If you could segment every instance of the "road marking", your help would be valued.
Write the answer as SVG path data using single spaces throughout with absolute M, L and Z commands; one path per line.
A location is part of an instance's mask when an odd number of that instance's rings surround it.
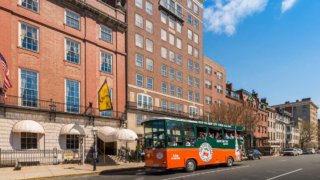
M 302 170 L 302 168 L 298 169 L 297 170 L 291 171 L 287 173 L 276 176 L 268 179 L 266 180 L 271 180 L 276 179 L 280 177 L 288 175 Z
M 241 167 L 228 168 L 217 170 L 207 172 L 201 173 L 196 173 L 188 175 L 183 176 L 175 177 L 164 179 L 162 180 L 169 180 L 180 179 L 189 177 L 202 175 L 218 172 L 227 171 L 237 169 L 249 167 L 250 166 L 239 166 Z

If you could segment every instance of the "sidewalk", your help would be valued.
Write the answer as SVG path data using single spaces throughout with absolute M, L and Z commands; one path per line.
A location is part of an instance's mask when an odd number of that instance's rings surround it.
M 97 166 L 97 171 L 92 171 L 93 167 L 92 165 L 87 164 L 83 165 L 71 164 L 59 165 L 37 166 L 21 167 L 23 168 L 19 171 L 15 171 L 14 172 L 13 167 L 7 168 L 0 168 L 0 179 L 12 180 L 15 179 L 39 179 L 52 177 L 71 176 L 75 176 L 91 174 L 95 174 L 99 173 L 103 171 L 127 169 L 143 167 L 145 163 L 124 163 L 119 165 L 105 166 Z

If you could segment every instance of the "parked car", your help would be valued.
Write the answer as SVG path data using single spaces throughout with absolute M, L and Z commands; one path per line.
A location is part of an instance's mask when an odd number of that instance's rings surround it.
M 248 153 L 248 158 L 249 160 L 260 159 L 262 155 L 262 154 L 259 150 L 255 149 L 251 149 L 253 150 L 249 150 Z
M 316 152 L 314 148 L 307 148 L 305 149 L 304 149 L 303 153 L 306 154 L 315 154 Z
M 287 148 L 283 151 L 283 155 L 286 156 L 298 156 L 299 154 L 298 155 L 298 150 L 294 148 Z
M 298 155 L 302 155 L 303 153 L 302 149 L 298 148 L 297 151 L 298 151 Z

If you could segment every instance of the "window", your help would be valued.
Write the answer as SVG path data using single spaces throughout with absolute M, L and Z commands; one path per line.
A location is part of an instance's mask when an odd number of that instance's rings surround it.
M 109 43 L 112 43 L 112 30 L 109 28 L 105 26 L 101 25 L 100 30 L 101 28 L 100 36 L 101 40 L 105 41 Z
M 198 34 L 194 33 L 194 41 L 197 45 L 199 43 L 199 39 Z
M 211 67 L 207 65 L 205 65 L 205 70 L 206 74 L 211 75 L 212 73 L 212 67 Z
M 189 106 L 189 110 L 190 116 L 198 116 L 199 115 L 199 111 L 197 107 L 193 106 Z
M 139 87 L 143 87 L 143 76 L 139 74 L 137 74 L 136 77 L 136 85 Z
M 175 56 L 174 52 L 170 51 L 169 52 L 169 59 L 171 62 L 175 62 Z
M 167 111 L 167 101 L 166 100 L 162 100 L 162 109 L 163 111 Z
M 177 104 L 177 112 L 181 113 L 182 111 L 182 104 Z
M 188 17 L 187 22 L 190 24 L 192 24 L 193 18 L 191 14 L 188 14 L 187 19 Z
M 195 87 L 200 88 L 200 80 L 197 78 L 195 78 Z
M 188 34 L 188 39 L 191 40 L 193 39 L 193 34 L 191 30 L 189 28 L 187 32 L 188 32 L 187 36 Z
M 187 0 L 187 7 L 188 9 L 192 9 L 192 0 Z
M 140 8 L 143 9 L 143 5 L 142 0 L 135 0 L 135 5 Z
M 216 71 L 217 78 L 219 79 L 223 79 L 223 73 L 222 73 L 218 71 L 217 73 Z
M 182 31 L 182 26 L 178 21 L 176 24 L 176 31 L 179 33 L 183 32 Z
M 195 102 L 198 102 L 199 104 L 200 100 L 200 94 L 199 93 L 195 93 Z
M 217 92 L 222 94 L 223 93 L 223 89 L 221 85 L 217 85 L 216 90 L 217 88 Z
M 146 50 L 150 52 L 153 52 L 153 41 L 148 39 L 146 39 Z
M 161 38 L 163 41 L 167 41 L 167 31 L 163 29 L 161 29 Z
M 148 1 L 146 1 L 146 12 L 151 15 L 153 14 L 153 7 L 152 3 L 151 3 Z
M 79 135 L 66 135 L 66 148 L 69 149 L 79 149 Z
M 176 41 L 176 46 L 178 49 L 182 49 L 182 44 L 181 39 L 177 38 L 176 39 L 177 43 Z
M 38 107 L 38 74 L 37 72 L 21 69 L 20 70 L 20 92 L 21 102 L 21 106 L 36 107 Z
M 178 65 L 182 65 L 182 60 L 183 62 L 182 58 L 182 55 L 181 54 L 177 54 L 176 57 L 176 62 Z
M 189 76 L 188 77 L 188 84 L 189 86 L 193 86 L 193 77 Z
M 206 104 L 208 105 L 212 105 L 212 97 L 210 96 L 206 96 Z
M 153 78 L 149 77 L 147 77 L 147 89 L 153 90 Z
M 66 44 L 66 60 L 70 62 L 79 64 L 80 62 L 80 43 L 74 41 L 69 39 L 67 39 L 65 40 Z
M 200 69 L 200 67 L 198 63 L 194 63 L 194 69 L 196 73 L 199 73 Z
M 22 6 L 32 11 L 37 12 L 38 12 L 39 4 L 38 0 L 21 0 L 21 6 Z
M 162 65 L 161 70 L 161 74 L 164 76 L 168 75 L 167 74 L 167 66 L 166 65 Z
M 142 16 L 141 16 L 137 14 L 135 14 L 135 25 L 138 27 L 143 28 L 143 20 Z
M 112 55 L 108 53 L 102 52 L 101 53 L 101 69 L 99 69 L 103 72 L 110 73 L 112 73 Z
M 177 71 L 176 77 L 177 81 L 180 81 L 181 83 L 182 79 L 182 73 L 179 71 Z
M 175 44 L 175 40 L 174 35 L 170 34 L 169 35 L 169 43 L 174 46 Z
M 142 55 L 138 54 L 136 54 L 136 65 L 137 67 L 141 67 L 142 69 L 143 65 L 144 57 Z
M 199 56 L 198 49 L 194 48 L 194 56 L 195 58 L 199 58 Z
M 146 69 L 149 71 L 153 71 L 153 60 L 152 60 L 148 58 L 146 60 Z
M 165 24 L 167 23 L 167 14 L 165 12 L 161 11 L 161 22 Z
M 65 13 L 65 24 L 68 26 L 79 30 L 80 28 L 80 15 L 72 11 L 68 10 L 66 10 Z
M 165 47 L 161 47 L 161 57 L 165 59 L 167 59 L 167 49 Z
M 175 106 L 174 102 L 170 102 L 170 111 L 173 112 L 175 111 Z
M 175 21 L 171 16 L 169 19 L 169 26 L 171 29 L 175 29 Z
M 212 89 L 212 82 L 208 80 L 205 80 L 205 87 L 208 89 Z
M 193 101 L 193 92 L 192 91 L 188 91 L 188 100 Z
M 31 26 L 26 24 L 20 23 L 20 47 L 33 51 L 39 51 L 39 32 L 38 28 Z
M 191 55 L 192 55 L 192 46 L 190 45 L 188 45 L 188 54 Z
M 162 88 L 162 93 L 165 93 L 166 95 L 167 91 L 167 83 L 164 82 L 163 81 L 161 86 Z
M 188 68 L 189 70 L 193 70 L 193 61 L 192 60 L 188 60 Z
M 37 141 L 37 135 L 38 134 L 34 133 L 21 132 L 21 149 L 36 149 L 38 148 L 37 143 L 38 139 Z
M 137 46 L 141 48 L 145 47 L 144 46 L 143 43 L 144 45 L 144 41 L 142 36 L 138 34 L 135 34 L 135 40 L 136 46 Z
M 198 14 L 199 12 L 199 8 L 195 3 L 194 5 L 194 9 L 193 7 L 194 13 Z
M 153 23 L 147 20 L 146 21 L 146 31 L 150 33 L 153 33 Z
M 175 96 L 175 86 L 171 84 L 170 87 L 170 95 Z
M 143 109 L 152 110 L 153 106 L 153 98 L 151 96 L 144 94 L 141 93 L 137 94 L 137 108 L 139 109 Z
M 172 68 L 170 68 L 169 75 L 170 79 L 174 79 L 175 77 L 175 70 Z
M 141 125 L 141 124 L 143 120 L 143 115 L 140 114 L 136 114 L 136 125 Z
M 177 95 L 180 99 L 183 95 L 183 91 L 181 87 L 178 87 L 177 90 Z
M 198 29 L 199 25 L 199 23 L 198 19 L 194 19 L 194 27 Z M 191 24 L 191 23 L 190 22 L 190 24 Z
M 78 81 L 72 80 L 66 80 L 66 112 L 79 113 L 80 111 L 80 84 Z
M 104 117 L 112 117 L 113 113 L 113 111 L 111 110 L 108 110 L 100 112 L 100 115 Z M 113 94 L 113 89 L 109 87 L 109 94 L 111 102 L 114 100 L 112 100 Z

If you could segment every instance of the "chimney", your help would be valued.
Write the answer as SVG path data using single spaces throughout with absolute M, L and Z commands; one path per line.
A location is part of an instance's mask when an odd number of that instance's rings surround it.
M 267 98 L 263 98 L 262 97 L 261 102 L 267 104 Z
M 233 89 L 233 84 L 229 82 L 226 84 L 226 89 L 232 91 Z

